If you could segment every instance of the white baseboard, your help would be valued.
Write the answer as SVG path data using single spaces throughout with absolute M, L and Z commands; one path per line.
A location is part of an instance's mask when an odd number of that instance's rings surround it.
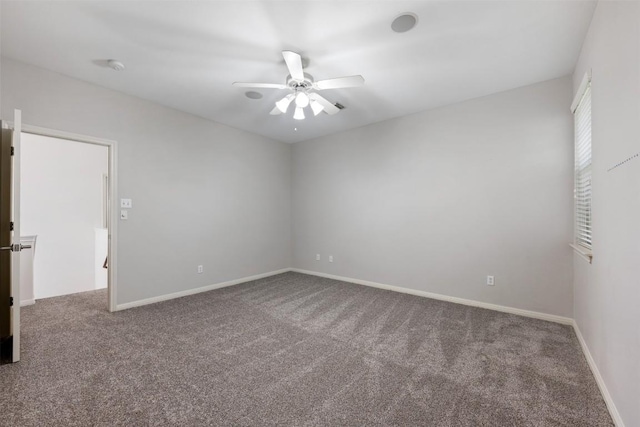
M 596 364 L 576 322 L 573 322 L 573 327 L 589 366 L 593 374 L 611 416 L 616 426 L 617 427 L 625 427 L 622 419 L 614 403 Z
M 566 317 L 504 306 L 455 297 L 423 291 L 407 288 L 363 280 L 339 276 L 307 270 L 292 268 L 291 271 L 357 284 L 424 297 L 444 301 L 487 309 L 513 314 L 569 325 L 573 325 L 573 319 Z
M 23 300 L 20 302 L 20 306 L 22 307 L 32 305 L 34 305 L 36 301 L 34 300 L 36 299 L 33 299 L 29 300 Z
M 186 290 L 169 294 L 159 296 L 131 302 L 117 305 L 115 310 L 118 311 L 133 308 L 164 301 L 209 291 L 235 285 L 272 276 L 290 271 L 291 271 L 290 267 L 279 270 L 260 274 L 215 284 L 193 289 Z

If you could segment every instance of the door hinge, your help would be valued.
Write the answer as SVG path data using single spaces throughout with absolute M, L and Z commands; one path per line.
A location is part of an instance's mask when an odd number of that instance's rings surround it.
M 11 156 L 14 156 L 15 152 L 14 146 L 11 146 Z
M 9 306 L 13 306 L 14 301 L 12 296 L 11 298 L 10 296 L 9 302 Z
M 13 231 L 14 229 L 14 222 L 10 222 L 10 231 Z

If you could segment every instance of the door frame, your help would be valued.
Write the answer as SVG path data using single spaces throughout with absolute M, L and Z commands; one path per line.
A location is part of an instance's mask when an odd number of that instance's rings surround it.
M 109 196 L 108 194 L 109 205 L 108 226 L 108 278 L 107 282 L 108 294 L 108 309 L 111 313 L 117 311 L 117 233 L 119 205 L 117 202 L 117 170 L 117 142 L 112 140 L 41 127 L 22 123 L 21 133 L 37 135 L 108 147 Z M 9 126 L 13 130 L 13 123 L 8 122 Z

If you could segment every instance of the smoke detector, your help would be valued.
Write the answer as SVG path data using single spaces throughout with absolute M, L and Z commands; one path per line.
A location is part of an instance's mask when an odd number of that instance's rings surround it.
M 112 69 L 116 71 L 121 71 L 125 69 L 125 65 L 121 62 L 113 59 L 107 61 L 107 65 Z

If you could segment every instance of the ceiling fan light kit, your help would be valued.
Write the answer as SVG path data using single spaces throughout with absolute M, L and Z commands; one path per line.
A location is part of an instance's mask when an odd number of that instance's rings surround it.
M 296 96 L 296 103 L 297 107 L 304 108 L 308 106 L 309 104 L 309 96 L 304 92 L 298 92 Z
M 287 110 L 290 104 L 293 100 L 295 96 L 294 94 L 289 94 L 277 102 L 276 101 L 276 106 L 277 110 L 281 113 L 286 113 Z
M 290 74 L 286 80 L 286 84 L 262 83 L 234 82 L 234 86 L 246 88 L 279 89 L 287 89 L 292 92 L 276 102 L 270 114 L 277 115 L 286 113 L 291 103 L 295 100 L 296 107 L 292 118 L 299 120 L 305 119 L 304 108 L 311 106 L 314 117 L 323 111 L 330 115 L 335 114 L 345 107 L 339 108 L 316 92 L 327 89 L 337 89 L 363 86 L 364 78 L 359 75 L 334 78 L 315 82 L 312 76 L 304 72 L 301 55 L 291 51 L 283 51 L 282 54 Z
M 316 101 L 317 100 L 312 100 L 311 102 L 310 100 L 310 105 L 313 112 L 314 116 L 316 116 L 324 110 L 323 106 Z
M 293 118 L 297 120 L 301 120 L 305 119 L 303 108 L 298 106 L 299 107 L 296 107 L 293 117 Z

